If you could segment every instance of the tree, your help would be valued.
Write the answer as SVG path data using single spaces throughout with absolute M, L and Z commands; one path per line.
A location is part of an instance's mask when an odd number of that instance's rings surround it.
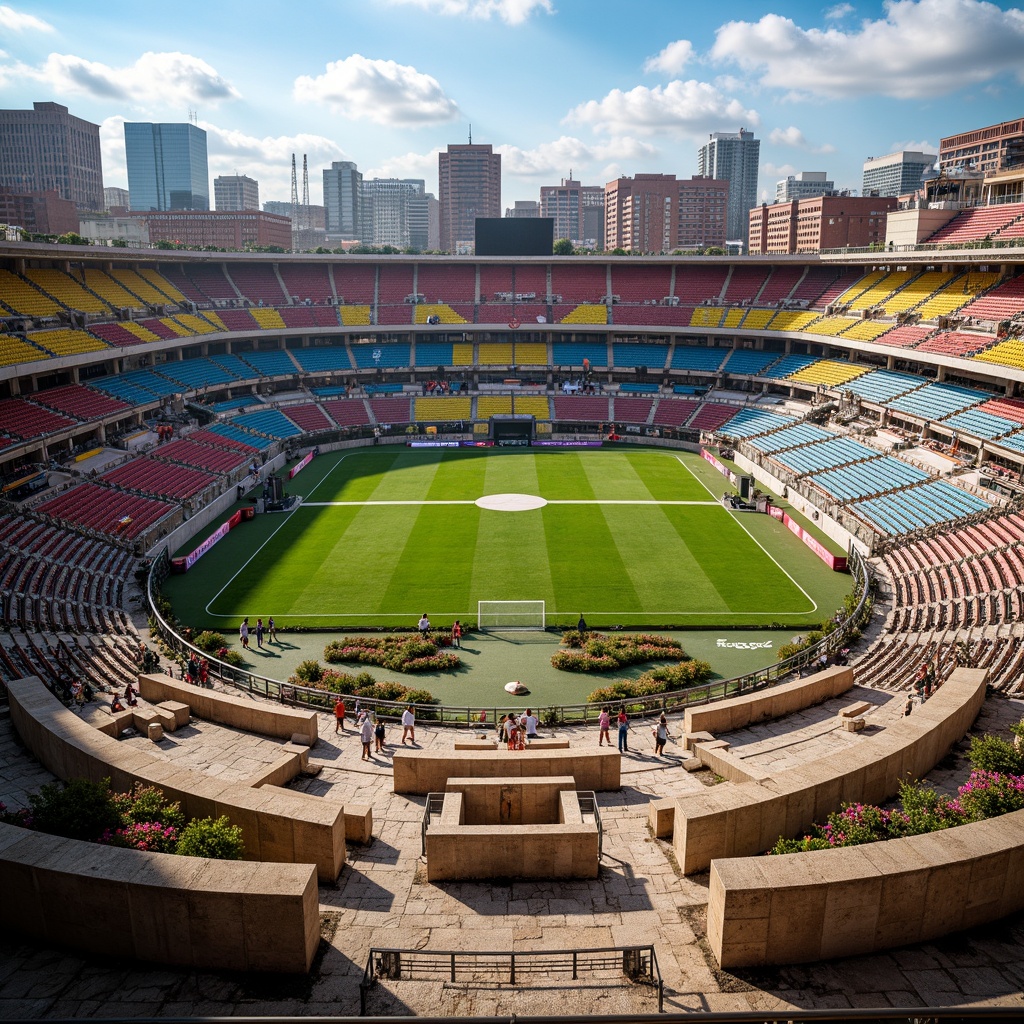
M 704 249 L 703 255 L 712 256 L 722 256 L 727 255 L 726 251 L 724 248 L 716 246 L 709 246 Z
M 571 256 L 575 254 L 575 249 L 570 239 L 562 238 L 555 241 L 553 245 L 553 255 L 560 256 Z
M 86 245 L 90 244 L 88 240 L 76 232 L 68 232 L 58 236 L 56 241 L 60 244 Z

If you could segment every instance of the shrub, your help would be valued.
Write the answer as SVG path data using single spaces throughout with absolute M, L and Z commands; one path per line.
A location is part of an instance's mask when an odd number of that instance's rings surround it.
M 381 636 L 349 637 L 329 643 L 324 650 L 325 660 L 330 663 L 346 662 L 377 665 L 396 672 L 411 673 L 429 671 L 449 671 L 459 667 L 461 661 L 457 654 L 440 651 L 440 647 L 447 645 L 448 639 L 446 634 L 436 633 L 424 637 L 401 634 Z
M 178 829 L 172 826 L 154 822 L 134 822 L 115 831 L 106 830 L 99 840 L 100 844 L 139 850 L 145 852 L 174 853 L 178 840 Z
M 640 634 L 609 637 L 599 633 L 568 630 L 563 634 L 562 644 L 565 649 L 557 652 L 551 658 L 552 666 L 563 671 L 582 672 L 600 672 L 611 671 L 624 666 L 662 660 L 684 661 L 687 656 L 680 643 L 670 638 L 651 634 Z
M 207 630 L 202 632 L 192 640 L 193 645 L 208 654 L 213 654 L 220 649 L 226 647 L 226 642 L 223 634 L 211 630 Z
M 1024 753 L 1016 745 L 996 736 L 986 734 L 980 737 L 976 736 L 972 737 L 967 756 L 973 768 L 977 770 L 1015 775 L 1024 775 Z
M 106 831 L 115 831 L 122 826 L 122 819 L 109 788 L 110 779 L 95 783 L 85 779 L 76 779 L 66 783 L 54 783 L 43 786 L 39 793 L 30 797 L 30 827 L 40 831 L 73 839 L 96 842 Z
M 199 857 L 230 860 L 241 860 L 244 854 L 244 847 L 241 828 L 231 825 L 226 815 L 216 818 L 193 819 L 182 831 L 176 845 L 174 852 L 182 856 Z
M 314 685 L 320 681 L 323 675 L 324 671 L 318 661 L 309 659 L 302 662 L 297 666 L 294 675 L 295 680 L 303 684 Z
M 112 801 L 119 814 L 124 827 L 146 823 L 152 823 L 177 829 L 181 829 L 185 819 L 178 802 L 168 802 L 161 791 L 153 787 L 148 787 L 141 783 L 137 783 L 129 793 L 120 793 L 112 795 Z

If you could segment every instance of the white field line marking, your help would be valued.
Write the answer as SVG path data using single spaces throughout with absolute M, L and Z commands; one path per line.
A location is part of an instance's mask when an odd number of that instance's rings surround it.
M 359 501 L 303 502 L 299 508 L 332 507 L 403 506 L 421 506 L 476 505 L 476 500 L 369 500 Z M 635 499 L 591 499 L 587 500 L 561 499 L 548 500 L 547 505 L 674 505 L 715 506 L 720 502 L 711 501 Z
M 713 503 L 720 506 L 729 514 L 737 524 L 794 585 L 808 600 L 811 605 L 810 611 L 817 611 L 819 607 L 817 603 L 778 561 L 743 524 L 742 516 L 749 513 L 731 513 L 720 500 Z M 696 479 L 709 494 L 715 495 L 706 484 L 676 455 L 672 455 L 688 473 Z M 805 612 L 799 614 L 809 614 Z

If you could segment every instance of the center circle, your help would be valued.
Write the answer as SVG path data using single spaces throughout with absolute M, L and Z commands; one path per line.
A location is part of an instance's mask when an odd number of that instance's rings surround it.
M 548 502 L 544 498 L 534 495 L 515 493 L 503 493 L 486 495 L 476 500 L 475 504 L 481 508 L 489 510 L 510 512 L 532 510 L 544 507 Z

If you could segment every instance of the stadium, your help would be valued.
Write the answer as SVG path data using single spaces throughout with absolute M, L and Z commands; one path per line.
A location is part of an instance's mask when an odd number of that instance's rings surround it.
M 0 466 L 4 487 L 0 671 L 14 724 L 41 766 L 6 732 L 2 741 L 24 776 L 41 785 L 76 760 L 56 750 L 78 727 L 58 726 L 74 680 L 113 692 L 138 679 L 140 647 L 162 633 L 164 664 L 190 652 L 178 623 L 236 634 L 239 617 L 273 609 L 285 637 L 310 629 L 411 629 L 422 611 L 472 626 L 572 628 L 583 611 L 596 629 L 705 629 L 742 640 L 748 630 L 810 631 L 850 600 L 840 628 L 781 667 L 756 666 L 714 695 L 754 700 L 823 666 L 849 674 L 861 711 L 838 691 L 772 715 L 777 748 L 751 722 L 700 758 L 727 787 L 765 789 L 823 757 L 845 767 L 828 792 L 809 797 L 818 822 L 844 802 L 890 798 L 880 777 L 952 772 L 947 752 L 971 730 L 1000 729 L 1021 718 L 1024 415 L 1024 204 L 1003 205 L 997 229 L 966 210 L 924 243 L 897 251 L 778 257 L 471 257 L 191 252 L 5 242 L 0 249 Z M 499 899 L 472 882 L 427 883 L 419 865 L 422 800 L 400 796 L 396 768 L 350 769 L 338 753 L 294 786 L 362 809 L 365 834 L 345 820 L 339 872 L 306 895 L 305 967 L 316 980 L 276 992 L 249 979 L 224 984 L 255 1012 L 356 1014 L 370 950 L 617 949 L 655 940 L 664 1010 L 909 1006 L 1020 999 L 1020 978 L 1000 969 L 1020 952 L 1022 810 L 950 847 L 914 848 L 901 867 L 875 860 L 870 884 L 848 864 L 850 888 L 811 861 L 792 895 L 756 921 L 772 938 L 760 953 L 726 894 L 763 900 L 740 862 L 806 827 L 797 811 L 763 812 L 762 833 L 703 856 L 684 801 L 715 801 L 682 762 L 623 761 L 621 787 L 591 785 L 604 820 L 602 873 L 590 883 L 505 882 Z M 432 1004 L 408 981 L 393 981 L 369 1013 L 543 1013 L 529 997 L 455 985 Z M 308 708 L 300 686 L 209 658 L 216 691 Z M 853 926 L 883 886 L 903 886 L 924 910 L 903 927 Z M 801 914 L 842 917 L 842 938 L 819 922 L 816 943 L 782 942 Z M 140 770 L 95 749 L 90 774 L 127 788 Z M 173 963 L 176 978 L 238 963 L 178 959 L 113 944 L 127 956 Z M 594 745 L 595 727 L 540 700 L 573 746 Z M 954 987 L 937 994 L 913 987 L 914 964 L 938 960 Z M 945 685 L 901 722 L 924 666 Z M 607 1013 L 653 1013 L 649 1005 L 609 984 Z M 180 751 L 223 740 L 194 707 L 203 727 Z M 456 733 L 436 725 L 426 746 L 450 751 Z M 231 747 L 234 757 L 271 761 L 281 750 L 262 740 L 270 752 Z M 244 961 L 248 971 L 275 970 L 270 947 Z M 686 704 L 636 706 L 635 711 L 670 710 L 681 734 Z M 759 967 L 830 960 L 825 982 L 808 968 Z M 985 992 L 969 987 L 971 966 L 990 971 Z M 303 865 L 296 838 L 290 853 L 261 859 Z M 527 506 L 487 507 L 486 498 L 529 499 Z M 789 740 L 805 752 L 784 764 L 779 750 Z M 105 897 L 86 893 L 76 906 L 94 912 Z M 442 921 L 428 938 L 415 914 Z M 458 918 L 478 921 L 474 938 L 455 927 Z M 588 1012 L 581 989 L 564 1012 Z

